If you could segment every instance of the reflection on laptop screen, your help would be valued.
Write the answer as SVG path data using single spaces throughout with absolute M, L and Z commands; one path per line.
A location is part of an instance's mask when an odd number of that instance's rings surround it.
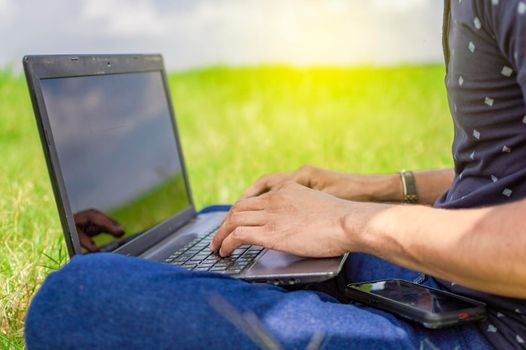
M 75 221 L 83 252 L 112 250 L 189 206 L 189 199 L 184 179 L 162 78 L 160 72 L 138 73 L 47 79 L 40 82 L 69 202 Z

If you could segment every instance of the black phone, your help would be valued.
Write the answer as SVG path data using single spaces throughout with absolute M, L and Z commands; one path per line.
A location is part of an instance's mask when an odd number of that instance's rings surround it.
M 452 293 L 398 279 L 376 281 L 348 284 L 346 290 L 346 294 L 350 301 L 354 301 L 383 310 L 421 324 L 425 327 L 433 329 L 442 328 L 485 319 L 486 315 L 486 303 Z

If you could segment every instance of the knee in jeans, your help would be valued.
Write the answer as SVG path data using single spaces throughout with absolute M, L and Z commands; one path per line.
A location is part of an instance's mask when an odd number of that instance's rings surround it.
M 61 272 L 75 272 L 84 274 L 89 275 L 98 271 L 110 271 L 119 265 L 122 265 L 122 260 L 128 259 L 125 257 L 117 254 L 107 253 L 97 253 L 95 254 L 79 255 L 72 258 L 70 262 L 63 268 Z
M 92 302 L 91 298 L 87 298 L 82 292 L 87 281 L 93 281 L 103 276 L 107 279 L 112 279 L 112 273 L 117 274 L 115 267 L 120 264 L 122 265 L 121 260 L 127 258 L 113 254 L 92 254 L 90 255 L 74 257 L 69 263 L 60 270 L 49 275 L 32 301 L 25 319 L 25 332 L 26 342 L 29 349 L 50 348 L 59 348 L 63 341 L 61 330 L 69 330 L 71 326 L 79 323 L 77 312 L 82 305 L 87 306 Z

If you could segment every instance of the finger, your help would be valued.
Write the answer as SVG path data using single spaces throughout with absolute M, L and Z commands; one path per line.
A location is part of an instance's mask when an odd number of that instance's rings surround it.
M 100 233 L 104 232 L 112 235 L 116 237 L 120 237 L 124 235 L 124 231 L 122 227 L 114 220 L 102 213 L 97 211 L 93 211 L 90 215 L 90 220 L 92 224 L 96 226 Z
M 266 215 L 264 211 L 259 210 L 257 211 L 236 211 L 229 213 L 223 222 L 218 231 L 213 238 L 210 245 L 210 249 L 215 252 L 220 248 L 224 239 L 234 231 L 237 227 L 244 226 L 261 226 L 265 225 L 266 221 Z
M 243 199 L 239 199 L 232 207 L 230 211 L 230 212 L 239 211 L 252 211 L 261 210 L 265 209 L 267 203 L 265 202 L 265 198 L 260 196 L 258 197 L 254 197 Z
M 263 245 L 264 239 L 265 238 L 263 226 L 239 226 L 223 241 L 219 252 L 222 257 L 225 257 L 231 254 L 233 250 L 240 246 L 244 244 Z
M 258 198 L 254 197 L 254 198 L 241 199 L 236 202 L 231 208 L 225 217 L 224 217 L 220 227 L 222 226 L 233 212 L 249 211 L 264 210 L 266 203 L 264 198 Z
M 97 252 L 100 250 L 99 249 L 91 238 L 86 234 L 82 231 L 78 231 L 79 237 L 79 239 L 81 246 L 85 248 L 89 252 Z
M 248 188 L 240 197 L 240 199 L 244 199 L 257 196 L 268 191 L 270 187 L 268 183 L 268 177 L 263 177 Z

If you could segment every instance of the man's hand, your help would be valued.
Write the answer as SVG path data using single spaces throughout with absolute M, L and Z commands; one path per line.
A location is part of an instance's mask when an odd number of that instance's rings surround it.
M 340 256 L 349 251 L 349 242 L 344 232 L 343 225 L 344 218 L 348 211 L 349 202 L 345 201 L 324 193 L 310 189 L 293 182 L 287 182 L 279 188 L 257 197 L 244 198 L 238 201 L 227 215 L 218 232 L 215 236 L 210 247 L 212 251 L 219 252 L 221 256 L 227 256 L 240 245 L 247 244 L 252 244 L 301 256 L 316 257 L 331 257 Z
M 116 237 L 122 237 L 124 234 L 124 230 L 117 222 L 98 210 L 94 209 L 88 209 L 74 214 L 74 219 L 79 237 L 80 244 L 90 252 L 97 252 L 99 249 L 92 239 L 92 237 L 101 233 L 108 233 Z
M 315 190 L 321 191 L 339 198 L 356 201 L 398 201 L 402 200 L 402 191 L 400 177 L 398 174 L 390 175 L 360 175 L 340 173 L 308 165 L 304 165 L 297 170 L 292 172 L 278 173 L 263 176 L 259 179 L 242 194 L 241 199 L 255 197 L 264 193 L 278 189 L 288 182 L 293 182 Z

